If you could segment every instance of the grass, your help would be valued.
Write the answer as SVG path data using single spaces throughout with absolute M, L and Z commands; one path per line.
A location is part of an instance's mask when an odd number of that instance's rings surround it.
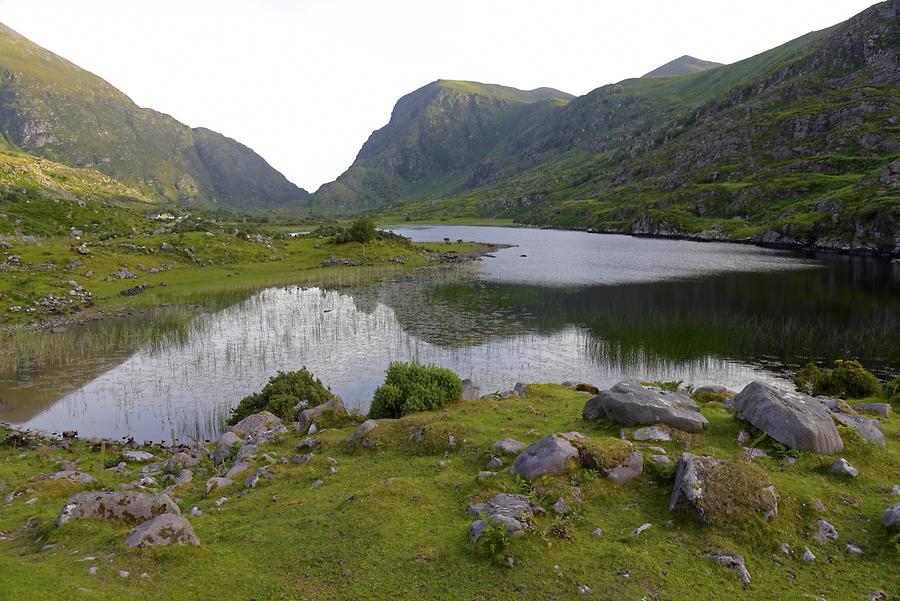
M 56 483 L 28 483 L 33 474 L 57 470 L 57 461 L 80 458 L 80 468 L 97 476 L 103 486 L 114 487 L 127 479 L 101 470 L 117 451 L 91 452 L 80 442 L 71 449 L 16 450 L 0 446 L 0 480 L 7 491 L 35 489 L 0 508 L 0 528 L 10 539 L 0 542 L 0 569 L 8 598 L 147 599 L 465 599 L 578 598 L 577 585 L 588 584 L 599 598 L 641 599 L 858 599 L 877 589 L 898 591 L 900 556 L 893 540 L 879 525 L 881 513 L 892 502 L 888 488 L 900 480 L 900 418 L 882 419 L 888 447 L 880 450 L 849 436 L 845 455 L 861 472 L 856 480 L 832 478 L 827 469 L 833 458 L 803 453 L 794 465 L 772 457 L 755 461 L 781 495 L 779 516 L 770 523 L 704 526 L 686 512 L 666 510 L 672 484 L 648 473 L 620 487 L 588 470 L 526 484 L 505 473 L 479 484 L 475 477 L 488 459 L 493 442 L 509 435 L 528 444 L 551 432 L 577 430 L 597 441 L 619 433 L 618 425 L 582 422 L 579 414 L 589 395 L 552 385 L 530 386 L 528 398 L 456 404 L 442 411 L 380 422 L 375 450 L 346 444 L 353 427 L 320 431 L 314 460 L 309 465 L 275 464 L 277 478 L 243 494 L 238 486 L 221 491 L 229 499 L 220 510 L 201 498 L 203 483 L 214 472 L 207 462 L 195 470 L 194 482 L 175 492 L 183 512 L 197 504 L 205 514 L 189 519 L 203 543 L 202 547 L 131 551 L 122 544 L 128 527 L 89 519 L 57 529 L 52 525 L 66 497 L 77 489 Z M 572 518 L 536 517 L 535 531 L 505 548 L 518 562 L 512 569 L 467 544 L 467 503 L 501 492 L 525 492 L 549 508 L 560 494 L 573 504 L 571 484 L 579 484 L 583 500 Z M 711 425 L 707 433 L 691 438 L 691 452 L 737 461 L 742 449 L 735 441 L 742 426 L 716 403 L 702 408 Z M 743 553 L 754 580 L 747 591 L 736 574 L 702 557 L 709 550 Z M 820 546 L 810 539 L 817 519 L 829 519 L 840 531 L 840 541 Z M 276 456 L 295 454 L 299 435 L 290 434 L 266 450 Z M 661 443 L 674 459 L 684 450 L 683 442 Z M 806 545 L 820 558 L 810 565 L 798 557 Z M 843 552 L 847 541 L 864 547 L 860 558 Z M 789 557 L 776 553 L 781 542 L 788 542 L 796 553 Z M 645 522 L 653 525 L 636 540 L 629 533 Z M 327 474 L 328 458 L 336 460 L 336 474 Z M 814 511 L 815 498 L 824 502 L 825 513 Z M 599 539 L 589 535 L 598 526 L 605 534 Z M 409 436 L 422 429 L 421 443 Z

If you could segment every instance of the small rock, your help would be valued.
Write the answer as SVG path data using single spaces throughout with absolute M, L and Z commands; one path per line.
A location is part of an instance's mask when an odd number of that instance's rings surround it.
M 487 480 L 495 477 L 498 475 L 497 472 L 489 471 L 480 471 L 477 476 L 477 482 L 483 482 Z
M 825 520 L 817 520 L 818 531 L 814 535 L 813 537 L 816 542 L 823 544 L 829 541 L 836 541 L 839 537 L 837 529 L 829 522 Z
M 835 475 L 854 478 L 858 476 L 858 470 L 854 467 L 844 458 L 837 458 L 831 465 L 831 472 Z
M 97 573 L 98 568 L 96 566 L 92 566 L 88 568 L 88 571 L 89 575 L 96 575 Z
M 503 462 L 500 458 L 496 457 L 491 457 L 491 459 L 487 462 L 486 469 L 491 470 L 497 470 L 503 466 Z
M 326 470 L 327 473 L 331 475 L 335 474 L 337 470 L 336 469 L 334 466 L 328 466 Z
M 127 578 L 130 576 L 130 572 L 124 570 L 120 570 L 117 575 L 121 578 Z
M 882 517 L 882 524 L 888 531 L 900 531 L 900 503 L 897 503 L 886 509 Z
M 495 442 L 492 448 L 502 454 L 510 456 L 515 455 L 525 448 L 524 444 L 511 438 L 505 438 L 505 439 Z
M 234 481 L 228 478 L 217 477 L 213 477 L 206 482 L 204 494 L 204 498 L 209 496 L 209 494 L 217 489 L 227 487 L 233 485 Z
M 560 515 L 566 515 L 571 512 L 571 508 L 568 504 L 563 497 L 559 497 L 555 504 L 553 506 L 553 511 Z
M 791 554 L 791 549 L 789 543 L 785 542 L 783 542 L 780 546 L 780 551 L 782 554 L 789 555 Z
M 215 507 L 220 508 L 228 499 L 227 497 L 223 497 L 214 502 Z
M 588 594 L 592 593 L 592 589 L 589 585 L 585 584 L 579 584 L 577 587 L 578 592 L 581 594 Z
M 845 548 L 846 552 L 853 555 L 863 555 L 864 552 L 862 548 L 852 543 L 848 543 Z
M 807 562 L 812 562 L 816 560 L 816 556 L 811 552 L 809 548 L 804 548 L 804 551 L 802 555 L 802 559 Z
M 196 506 L 195 506 L 190 510 L 190 515 L 193 517 L 198 517 L 202 515 L 204 513 Z
M 870 601 L 889 601 L 889 596 L 885 591 L 881 590 L 877 590 L 872 592 L 868 594 L 866 598 Z
M 636 538 L 640 535 L 647 530 L 653 526 L 649 523 L 645 523 L 633 531 L 630 535 L 634 538 Z
M 714 553 L 706 553 L 707 558 L 739 573 L 742 581 L 745 585 L 749 585 L 751 581 L 750 574 L 746 566 L 743 555 L 726 555 Z
M 358 426 L 352 435 L 348 438 L 348 442 L 354 442 L 361 439 L 368 440 L 367 435 L 373 430 L 378 427 L 378 422 L 372 419 L 368 419 Z
M 603 536 L 603 532 L 601 528 L 597 528 L 592 531 L 591 536 L 595 538 L 600 538 Z
M 323 485 L 324 483 L 324 481 L 320 479 L 316 479 L 311 485 L 311 487 L 316 488 L 317 488 Z

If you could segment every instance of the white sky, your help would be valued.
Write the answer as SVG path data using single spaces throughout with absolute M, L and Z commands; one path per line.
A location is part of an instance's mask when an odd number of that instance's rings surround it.
M 865 9 L 873 0 L 757 0 L 751 3 L 722 0 L 646 0 L 639 2 L 572 0 L 377 0 L 0 0 L 0 20 L 30 39 L 109 81 L 141 105 L 165 112 L 190 125 L 207 127 L 246 143 L 297 184 L 311 191 L 345 171 L 370 133 L 387 123 L 394 103 L 401 96 L 436 79 L 466 79 L 530 89 L 545 85 L 579 95 L 604 84 L 640 75 L 683 54 L 726 63 L 748 57 L 811 31 L 828 27 Z

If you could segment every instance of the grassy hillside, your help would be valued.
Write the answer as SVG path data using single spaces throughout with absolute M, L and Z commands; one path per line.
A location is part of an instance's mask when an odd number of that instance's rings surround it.
M 699 59 L 688 55 L 684 55 L 665 64 L 649 72 L 642 76 L 643 78 L 664 77 L 684 75 L 703 71 L 722 66 L 721 63 Z
M 72 166 L 95 169 L 119 180 L 148 196 L 191 203 L 245 209 L 287 205 L 302 200 L 307 193 L 289 182 L 250 149 L 220 134 L 204 129 L 192 129 L 167 115 L 139 107 L 126 96 L 107 82 L 31 42 L 11 29 L 0 24 L 0 134 L 8 143 L 30 153 Z
M 881 589 L 889 600 L 900 588 L 897 540 L 880 525 L 881 513 L 898 499 L 889 492 L 900 476 L 898 418 L 880 419 L 888 446 L 882 450 L 843 431 L 848 446 L 842 454 L 861 471 L 858 479 L 839 478 L 828 471 L 833 457 L 805 453 L 785 455 L 764 441 L 749 441 L 768 454 L 751 462 L 775 487 L 780 498 L 778 515 L 771 521 L 738 513 L 714 525 L 705 525 L 686 509 L 667 510 L 673 483 L 671 469 L 653 470 L 648 456 L 662 453 L 675 460 L 685 451 L 740 463 L 744 452 L 738 438 L 745 426 L 714 401 L 701 407 L 710 424 L 707 433 L 676 436 L 672 442 L 635 444 L 645 450 L 644 474 L 622 486 L 612 483 L 599 470 L 581 469 L 529 483 L 507 473 L 513 458 L 505 457 L 497 475 L 479 480 L 494 442 L 509 436 L 528 444 L 552 432 L 580 431 L 602 448 L 618 449 L 619 426 L 581 420 L 581 410 L 591 395 L 555 385 L 531 385 L 527 398 L 459 403 L 442 411 L 378 422 L 371 449 L 345 442 L 356 425 L 337 422 L 313 436 L 317 443 L 307 464 L 278 461 L 310 450 L 296 448 L 304 437 L 290 431 L 278 442 L 260 447 L 257 462 L 234 483 L 203 498 L 205 480 L 224 471 L 205 459 L 193 471 L 193 481 L 171 492 L 202 542 L 200 547 L 129 549 L 123 543 L 131 526 L 92 518 L 56 527 L 54 523 L 68 496 L 86 487 L 57 481 L 29 481 L 34 475 L 57 471 L 65 460 L 100 480 L 90 488 L 115 488 L 138 477 L 134 462 L 121 475 L 102 469 L 119 461 L 119 449 L 109 445 L 94 452 L 78 441 L 68 451 L 49 444 L 32 450 L 0 446 L 0 487 L 14 497 L 0 509 L 0 565 L 7 594 L 23 601 L 55 596 L 103 600 L 137 596 L 143 599 L 435 599 L 641 599 L 754 600 L 863 599 Z M 494 548 L 467 544 L 467 532 L 475 516 L 465 514 L 467 506 L 503 492 L 525 494 L 544 509 L 523 538 L 493 538 Z M 742 554 L 751 576 L 750 586 L 743 585 L 738 574 L 706 558 L 708 552 Z M 263 452 L 272 456 L 272 480 L 261 478 L 255 488 L 243 489 L 242 480 L 265 462 Z M 839 540 L 817 543 L 812 539 L 820 519 L 828 520 L 839 531 Z M 563 517 L 551 508 L 561 496 L 574 510 Z M 163 462 L 171 453 L 155 446 L 147 449 Z M 801 559 L 806 547 L 817 556 L 813 563 Z M 848 542 L 861 547 L 862 556 L 846 551 Z M 637 537 L 631 533 L 644 523 L 652 526 Z M 203 515 L 187 515 L 196 505 Z

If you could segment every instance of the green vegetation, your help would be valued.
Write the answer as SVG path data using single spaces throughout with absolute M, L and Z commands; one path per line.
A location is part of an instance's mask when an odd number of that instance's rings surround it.
M 573 440 L 573 445 L 579 449 L 582 465 L 587 468 L 598 470 L 610 470 L 626 462 L 633 452 L 632 446 L 619 438 L 605 437 L 597 439 L 585 437 L 585 438 Z
M 835 361 L 835 369 L 823 371 L 818 369 L 814 364 L 810 363 L 797 373 L 794 379 L 794 383 L 801 392 L 818 396 L 835 396 L 841 398 L 862 398 L 876 395 L 881 388 L 877 378 L 857 361 L 840 359 Z
M 734 527 L 745 527 L 749 522 L 758 527 L 764 515 L 776 508 L 772 495 L 766 493 L 765 489 L 774 485 L 765 470 L 753 463 L 738 459 L 732 459 L 716 466 L 711 469 L 703 495 L 698 503 L 703 515 L 710 523 Z
M 369 414 L 373 418 L 396 418 L 422 411 L 433 411 L 441 408 L 450 402 L 460 399 L 462 395 L 462 381 L 452 370 L 435 366 L 426 366 L 414 361 L 410 363 L 402 362 L 392 362 L 387 371 L 385 383 L 375 391 Z
M 668 512 L 672 484 L 647 473 L 621 486 L 587 469 L 526 484 L 507 473 L 509 458 L 497 477 L 477 481 L 495 441 L 509 436 L 529 444 L 552 432 L 579 431 L 595 441 L 618 436 L 618 425 L 582 421 L 581 410 L 590 396 L 557 385 L 529 386 L 527 399 L 454 403 L 439 411 L 382 421 L 371 434 L 376 444 L 372 449 L 346 443 L 355 426 L 320 431 L 310 464 L 271 464 L 274 480 L 261 479 L 256 488 L 243 490 L 239 483 L 203 498 L 205 479 L 220 474 L 207 458 L 194 469 L 194 480 L 172 492 L 201 540 L 203 546 L 130 550 L 122 544 L 130 526 L 102 520 L 81 520 L 56 528 L 54 522 L 67 497 L 82 488 L 62 481 L 29 481 L 34 474 L 58 471 L 60 461 L 72 461 L 110 490 L 137 477 L 135 465 L 123 476 L 102 468 L 121 451 L 74 441 L 68 450 L 51 445 L 28 449 L 0 445 L 1 494 L 31 490 L 0 507 L 0 565 L 5 595 L 21 601 L 51 598 L 185 600 L 218 598 L 269 601 L 292 599 L 521 599 L 525 590 L 530 598 L 581 598 L 577 586 L 587 584 L 598 598 L 723 599 L 806 601 L 811 598 L 863 599 L 875 590 L 897 591 L 898 557 L 895 538 L 880 526 L 881 513 L 894 501 L 889 488 L 900 480 L 900 417 L 880 418 L 887 445 L 884 450 L 850 437 L 844 455 L 861 472 L 857 479 L 831 477 L 828 467 L 834 458 L 801 452 L 794 463 L 771 456 L 752 460 L 750 479 L 763 473 L 780 495 L 779 514 L 771 521 L 751 520 L 748 527 L 726 519 L 706 526 L 684 511 Z M 484 501 L 501 492 L 523 493 L 546 509 L 523 538 L 508 538 L 498 530 L 476 546 L 467 544 L 468 528 L 475 516 L 465 514 L 467 504 Z M 743 448 L 734 442 L 744 426 L 718 404 L 701 407 L 710 429 L 692 440 L 690 452 L 740 464 Z M 705 558 L 710 551 L 742 554 L 753 579 L 746 589 L 737 574 Z M 260 450 L 275 457 L 296 455 L 301 435 L 292 432 Z M 841 533 L 838 542 L 814 543 L 818 519 L 827 519 Z M 551 507 L 561 495 L 577 510 L 571 517 L 556 517 Z M 658 443 L 675 460 L 685 450 L 682 441 Z M 844 551 L 848 541 L 862 547 L 861 557 Z M 805 546 L 817 555 L 810 564 L 800 559 Z M 630 534 L 644 522 L 653 526 L 636 538 Z M 194 505 L 204 511 L 202 516 L 186 515 Z M 154 447 L 151 451 L 164 460 L 169 452 Z M 573 483 L 578 485 L 581 502 L 573 500 Z M 424 429 L 425 434 L 419 442 L 410 434 Z M 229 498 L 218 510 L 214 504 L 221 496 Z M 786 541 L 792 554 L 778 550 Z
M 271 378 L 261 391 L 244 397 L 234 409 L 228 423 L 234 425 L 249 415 L 263 411 L 268 411 L 286 421 L 294 421 L 298 406 L 302 409 L 318 406 L 334 398 L 333 393 L 327 388 L 304 367 L 300 370 L 289 372 L 280 372 Z

